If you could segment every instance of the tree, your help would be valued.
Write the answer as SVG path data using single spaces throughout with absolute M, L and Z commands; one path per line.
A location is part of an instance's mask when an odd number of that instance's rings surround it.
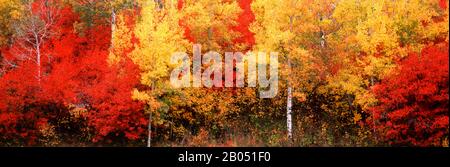
M 379 84 L 373 87 L 373 91 L 379 102 L 371 109 L 375 114 L 373 118 L 377 123 L 373 125 L 377 129 L 375 130 L 383 136 L 382 140 L 388 141 L 390 145 L 429 146 L 443 146 L 446 139 L 448 142 L 448 127 L 449 123 L 448 110 L 449 101 L 448 90 L 448 77 L 449 73 L 448 68 L 448 43 L 441 45 L 428 46 L 419 54 L 412 53 L 399 63 L 399 66 L 393 74 L 386 78 Z
M 182 25 L 188 28 L 189 32 L 188 37 L 194 40 L 191 42 L 198 44 L 203 44 L 202 48 L 207 51 L 240 50 L 242 48 L 234 48 L 238 45 L 233 45 L 234 39 L 238 38 L 239 34 L 234 31 L 228 31 L 233 27 L 238 26 L 237 19 L 242 10 L 239 6 L 237 1 L 230 1 L 222 0 L 214 2 L 203 0 L 184 0 L 180 11 L 182 14 Z
M 273 51 L 280 52 L 283 43 L 287 43 L 292 36 L 292 32 L 289 28 L 289 21 L 285 20 L 289 18 L 289 12 L 293 11 L 284 9 L 292 9 L 291 6 L 288 6 L 289 2 L 277 1 L 255 0 L 251 5 L 255 15 L 255 22 L 251 24 L 250 29 L 255 35 L 255 41 L 256 41 L 254 49 L 257 52 L 268 52 Z M 286 115 L 287 119 L 287 135 L 290 141 L 292 139 L 292 135 L 291 106 L 292 102 L 291 89 L 290 85 L 286 82 L 288 91 L 286 107 L 287 113 Z M 285 58 L 281 60 L 287 60 L 287 55 L 282 53 L 283 58 Z M 285 69 L 287 67 L 282 65 L 281 69 Z
M 185 38 L 191 42 L 186 45 L 188 55 L 200 54 L 204 54 L 210 51 L 220 53 L 220 59 L 224 61 L 225 52 L 239 52 L 244 53 L 250 49 L 253 45 L 252 41 L 253 35 L 248 29 L 252 16 L 250 9 L 250 1 L 238 1 L 234 0 L 230 1 L 223 0 L 219 1 L 190 0 L 186 0 L 179 4 L 179 8 L 181 15 L 181 25 L 185 31 Z M 226 140 L 225 136 L 231 136 L 235 135 L 236 120 L 244 118 L 239 116 L 248 111 L 237 107 L 240 105 L 246 105 L 237 100 L 244 95 L 245 90 L 238 88 L 227 88 L 224 84 L 224 80 L 222 75 L 210 75 L 211 79 L 217 81 L 213 83 L 218 87 L 210 88 L 203 88 L 202 83 L 198 82 L 193 82 L 194 87 L 189 89 L 178 89 L 175 95 L 170 96 L 171 112 L 170 116 L 175 122 L 173 129 L 175 137 L 184 141 L 189 135 L 196 135 L 207 134 L 206 136 L 222 142 Z M 193 73 L 195 78 L 195 73 L 201 73 L 210 66 L 206 61 L 201 66 L 193 65 Z M 193 48 L 194 43 L 202 45 L 196 53 Z M 192 61 L 199 62 L 199 57 L 189 56 Z M 251 18 L 244 18 L 247 14 Z M 237 72 L 233 69 L 232 73 Z
M 338 3 L 334 12 L 333 17 L 340 26 L 337 32 L 329 36 L 329 43 L 336 50 L 337 56 L 341 61 L 340 65 L 350 67 L 341 69 L 330 81 L 331 86 L 356 96 L 354 101 L 365 109 L 376 101 L 370 93 L 367 88 L 374 85 L 385 76 L 396 66 L 395 62 L 403 57 L 407 56 L 408 51 L 419 51 L 430 42 L 437 41 L 448 40 L 448 26 L 444 25 L 448 19 L 448 11 L 438 7 L 438 1 L 420 1 L 416 0 L 407 2 L 399 1 L 378 1 L 374 3 L 371 1 L 363 1 L 345 0 Z M 418 15 L 409 15 L 413 12 Z
M 23 8 L 20 0 L 12 0 L 14 1 L 7 0 L 4 0 L 0 1 L 0 30 L 0 46 L 3 46 L 8 43 L 8 42 L 12 36 L 14 31 L 14 27 L 13 23 L 18 21 L 21 17 Z
M 131 52 L 130 56 L 134 62 L 138 65 L 140 70 L 142 71 L 140 80 L 142 84 L 147 86 L 147 89 L 141 90 L 136 89 L 133 96 L 136 99 L 144 101 L 148 104 L 149 123 L 147 145 L 151 146 L 152 126 L 160 126 L 164 123 L 158 113 L 161 103 L 157 98 L 166 92 L 164 91 L 171 88 L 167 87 L 170 68 L 174 68 L 170 64 L 170 57 L 173 53 L 185 51 L 184 45 L 187 41 L 183 37 L 183 31 L 179 24 L 179 15 L 173 2 L 171 6 L 165 3 L 153 1 L 139 1 L 142 7 L 140 21 L 136 23 L 133 33 L 139 42 L 135 44 L 135 49 Z M 154 113 L 156 115 L 153 119 L 151 118 Z
M 119 145 L 124 146 L 150 144 L 167 145 L 216 145 L 321 146 L 367 146 L 388 144 L 397 145 L 434 146 L 448 146 L 448 117 L 444 114 L 448 105 L 448 69 L 448 58 L 444 49 L 448 47 L 448 0 L 411 0 L 405 1 L 371 0 L 164 0 L 0 0 L 0 145 L 14 146 L 99 145 Z M 200 55 L 211 51 L 218 52 L 223 63 L 225 52 L 242 52 L 245 60 L 247 54 L 278 52 L 280 78 L 277 96 L 269 99 L 258 97 L 258 92 L 266 90 L 263 86 L 244 81 L 245 88 L 231 87 L 222 73 L 232 72 L 233 86 L 240 68 L 217 63 L 220 73 L 209 73 L 212 64 L 204 61 L 198 65 Z M 194 88 L 175 88 L 170 85 L 171 72 L 179 64 L 171 62 L 172 53 L 185 52 L 190 60 L 195 62 L 192 74 L 209 75 L 215 87 L 207 88 L 195 78 L 191 81 Z M 250 63 L 243 63 L 248 72 Z
M 74 11 L 80 15 L 80 22 L 77 24 L 78 28 L 86 28 L 91 26 L 102 25 L 111 25 L 113 28 L 115 23 L 115 18 L 114 18 L 117 13 L 121 12 L 121 10 L 132 8 L 136 6 L 135 0 L 77 0 L 69 0 L 68 3 L 73 6 Z
M 82 32 L 82 37 L 78 34 L 73 25 L 78 21 L 78 16 L 71 20 L 67 20 L 64 24 L 57 26 L 61 28 L 59 38 L 54 38 L 52 51 L 55 56 L 59 56 L 52 66 L 52 72 L 49 78 L 48 84 L 49 90 L 58 88 L 51 93 L 51 97 L 58 97 L 58 95 L 68 94 L 72 97 L 63 97 L 63 103 L 69 106 L 74 106 L 74 111 L 67 111 L 71 113 L 78 112 L 86 121 L 86 128 L 91 129 L 85 133 L 91 135 L 85 140 L 100 144 L 120 144 L 124 145 L 133 144 L 140 144 L 145 135 L 145 127 L 147 124 L 143 110 L 143 104 L 132 99 L 132 89 L 139 86 L 139 70 L 135 64 L 126 56 L 127 50 L 122 50 L 121 46 L 111 50 L 111 41 L 117 42 L 111 39 L 113 33 L 109 25 L 102 24 L 89 27 Z M 114 59 L 113 54 L 125 54 L 119 59 Z M 123 19 L 120 19 L 119 25 L 123 24 Z M 60 85 L 72 85 L 64 87 Z
M 143 113 L 143 104 L 131 98 L 133 88 L 139 85 L 138 69 L 130 59 L 123 58 L 115 61 L 108 61 L 111 35 L 111 31 L 104 31 L 111 25 L 103 25 L 93 26 L 85 29 L 82 37 L 75 29 L 74 24 L 80 21 L 78 15 L 72 11 L 71 7 L 66 6 L 58 10 L 61 16 L 54 20 L 54 24 L 49 31 L 54 32 L 41 46 L 41 51 L 47 55 L 46 62 L 42 64 L 43 74 L 40 81 L 35 78 L 35 61 L 28 59 L 18 61 L 16 66 L 8 71 L 0 80 L 2 86 L 0 95 L 2 99 L 0 105 L 1 120 L 0 125 L 2 132 L 6 132 L 1 141 L 8 141 L 20 143 L 27 145 L 48 145 L 69 144 L 80 145 L 90 143 L 112 144 L 110 142 L 126 145 L 140 142 L 144 135 L 147 122 Z M 15 57 L 14 52 L 6 52 L 8 58 Z
M 339 68 L 331 77 L 327 79 L 328 84 L 327 91 L 348 96 L 349 103 L 352 108 L 361 108 L 352 114 L 355 122 L 369 120 L 374 114 L 369 108 L 378 101 L 369 89 L 389 75 L 390 71 L 394 69 L 397 65 L 398 60 L 406 56 L 409 51 L 413 52 L 417 52 L 430 43 L 440 42 L 448 40 L 448 26 L 444 25 L 448 16 L 448 11 L 440 9 L 437 1 L 410 1 L 406 2 L 400 1 L 365 1 L 343 0 L 336 4 L 332 17 L 337 26 L 337 31 L 331 34 L 327 37 L 327 41 L 334 51 L 337 64 Z M 372 129 L 371 132 L 363 132 L 370 134 L 375 135 L 373 142 L 377 142 L 379 137 L 376 129 Z M 417 13 L 415 16 L 409 13 Z
M 237 50 L 241 48 L 249 48 L 250 44 L 243 42 L 239 45 L 234 44 L 240 37 L 238 30 L 233 31 L 233 27 L 238 29 L 239 25 L 236 21 L 241 11 L 236 1 L 220 1 L 216 2 L 204 1 L 178 1 L 177 7 L 174 1 L 157 1 L 157 3 L 151 2 L 143 4 L 141 21 L 137 23 L 134 33 L 139 41 L 131 56 L 143 71 L 141 82 L 148 87 L 148 91 L 137 91 L 136 97 L 147 102 L 150 106 L 149 110 L 154 114 L 152 123 L 153 129 L 159 129 L 161 139 L 173 138 L 178 139 L 184 137 L 188 134 L 196 134 L 200 128 L 210 125 L 218 135 L 226 125 L 227 114 L 234 113 L 232 91 L 218 88 L 213 90 L 200 88 L 186 89 L 174 89 L 168 84 L 170 71 L 176 65 L 170 63 L 170 56 L 176 52 L 186 52 L 192 55 L 194 43 L 202 45 L 202 51 L 214 51 L 221 52 Z M 245 31 L 245 27 L 241 26 L 239 31 Z M 251 38 L 248 34 L 246 38 Z
M 292 115 L 296 115 L 300 119 L 314 115 L 319 117 L 326 114 L 319 112 L 320 108 L 315 106 L 323 106 L 326 104 L 312 104 L 318 99 L 316 95 L 326 94 L 324 90 L 324 86 L 334 64 L 332 57 L 333 53 L 331 48 L 328 44 L 326 37 L 335 31 L 335 25 L 331 18 L 333 10 L 334 1 L 300 1 L 296 0 L 288 1 L 271 1 L 257 0 L 252 4 L 252 8 L 255 13 L 256 21 L 252 24 L 251 28 L 255 35 L 256 42 L 255 51 L 276 51 L 280 53 L 280 59 L 282 63 L 280 70 L 283 81 L 281 86 L 286 90 L 283 95 L 287 100 L 282 103 L 286 105 L 287 135 L 290 140 L 298 140 L 293 138 L 293 120 Z M 305 127 L 301 127 L 302 121 L 296 121 L 298 129 L 305 129 Z M 320 101 L 317 103 L 322 103 L 325 101 Z
M 58 3 L 50 0 L 41 0 L 39 1 L 31 1 L 26 3 L 26 10 L 30 12 L 15 25 L 15 34 L 16 38 L 15 44 L 20 46 L 15 47 L 15 55 L 17 60 L 21 61 L 26 59 L 34 61 L 36 64 L 36 79 L 40 82 L 42 75 L 42 59 L 47 56 L 43 51 L 43 46 L 46 40 L 49 39 L 54 32 L 51 31 L 57 19 L 58 15 Z
M 16 118 L 5 127 L 7 129 L 4 138 L 8 139 L 12 142 L 18 142 L 24 145 L 28 145 L 35 144 L 41 135 L 40 128 L 47 123 L 48 113 L 51 113 L 57 104 L 44 100 L 45 94 L 42 90 L 42 71 L 44 56 L 49 60 L 50 58 L 45 49 L 45 41 L 51 38 L 53 26 L 57 23 L 56 14 L 59 10 L 57 4 L 52 1 L 37 1 L 33 2 L 28 2 L 24 4 L 27 8 L 29 12 L 22 19 L 15 23 L 15 36 L 12 47 L 7 49 L 3 62 L 7 69 L 1 79 L 2 89 L 2 107 L 1 112 L 11 118 Z M 13 136 L 17 136 L 15 140 Z
M 249 29 L 251 23 L 254 21 L 255 17 L 252 10 L 251 11 L 251 6 L 252 0 L 239 0 L 238 2 L 240 7 L 242 10 L 241 14 L 238 16 L 237 21 L 237 26 L 236 26 L 232 28 L 233 30 L 238 32 L 239 33 L 239 37 L 233 40 L 234 45 L 242 45 L 246 46 L 240 51 L 246 51 L 252 49 L 253 45 L 255 44 L 255 40 L 254 35 Z
M 40 105 L 34 105 L 40 101 L 35 98 L 40 95 L 38 87 L 38 83 L 35 78 L 35 72 L 34 68 L 16 68 L 9 71 L 0 78 L 0 98 L 2 99 L 0 102 L 0 133 L 2 134 L 0 138 L 2 145 L 28 145 L 35 144 L 39 134 L 39 127 L 42 123 L 47 121 L 42 117 L 43 113 L 39 111 Z M 35 63 L 29 62 L 23 62 L 19 65 L 26 67 L 33 67 Z

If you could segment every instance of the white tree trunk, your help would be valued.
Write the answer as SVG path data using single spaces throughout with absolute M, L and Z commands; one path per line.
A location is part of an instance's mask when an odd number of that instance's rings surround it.
M 288 92 L 287 99 L 287 126 L 288 138 L 291 142 L 293 138 L 292 133 L 292 90 L 291 86 L 288 86 L 288 90 L 287 94 Z
M 37 77 L 39 84 L 41 80 L 41 58 L 40 47 L 38 46 L 36 50 L 37 57 L 36 60 L 37 58 L 36 64 L 37 62 Z
M 151 106 L 149 107 L 150 111 L 149 115 L 148 128 L 148 132 L 147 147 L 151 147 L 151 143 L 152 137 L 151 138 L 152 132 L 152 111 Z M 151 91 L 153 91 L 155 90 L 155 83 L 154 81 L 152 82 Z
M 289 78 L 287 78 L 287 88 L 288 86 L 287 95 L 287 104 L 286 108 L 287 110 L 287 135 L 289 142 L 293 141 L 292 128 L 292 88 L 289 81 Z M 293 32 L 293 22 L 295 17 L 294 16 L 290 16 L 290 31 Z M 289 74 L 291 69 L 291 64 L 289 54 L 287 56 L 288 70 Z
M 35 42 L 34 46 L 35 44 L 36 56 L 37 72 L 37 78 L 39 85 L 41 81 L 41 57 L 40 46 L 41 42 L 39 37 L 38 36 L 36 32 L 32 32 L 34 33 Z
M 151 106 L 149 107 L 150 109 L 148 124 L 148 134 L 147 143 L 147 147 L 151 147 L 152 135 L 152 113 Z
M 15 26 L 17 44 L 21 45 L 22 49 L 17 50 L 16 56 L 24 59 L 33 60 L 36 65 L 36 78 L 40 85 L 42 78 L 42 58 L 47 55 L 41 52 L 41 46 L 43 46 L 45 40 L 52 35 L 52 26 L 54 25 L 55 21 L 59 15 L 57 13 L 59 9 L 56 7 L 50 5 L 48 1 L 42 1 L 39 5 L 40 10 L 33 12 L 32 7 L 32 2 L 30 1 L 26 6 L 29 12 L 29 16 L 25 18 L 23 22 L 18 22 Z

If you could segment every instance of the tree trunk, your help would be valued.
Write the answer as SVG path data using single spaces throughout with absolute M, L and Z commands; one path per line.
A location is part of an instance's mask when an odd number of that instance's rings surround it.
M 114 42 L 113 44 L 115 29 L 116 31 L 116 15 L 114 7 L 112 10 L 111 17 L 111 43 L 110 41 L 111 45 L 110 43 L 111 46 L 109 47 L 114 48 Z
M 36 56 L 37 72 L 37 76 L 38 82 L 40 85 L 41 79 L 41 57 L 40 46 L 40 42 L 38 37 L 35 32 L 35 36 L 34 36 L 36 41 L 35 45 L 36 49 Z
M 149 107 L 150 111 L 149 116 L 148 128 L 148 132 L 147 147 L 151 147 L 151 143 L 152 137 L 151 139 L 152 131 L 152 110 L 150 105 Z M 155 83 L 154 81 L 152 82 L 151 91 L 153 91 L 155 90 Z
M 288 138 L 291 142 L 293 140 L 292 131 L 292 90 L 291 86 L 288 87 L 287 104 L 287 126 Z
M 37 78 L 40 84 L 41 78 L 41 56 L 39 46 L 37 49 Z
M 148 136 L 147 143 L 147 147 L 151 147 L 151 139 L 152 129 L 151 131 L 152 127 L 151 125 L 152 119 L 152 114 L 151 110 L 149 116 L 148 131 Z
M 290 142 L 294 141 L 293 140 L 292 131 L 292 88 L 290 84 L 288 77 L 287 80 L 287 88 L 288 86 L 287 93 L 287 131 L 287 136 Z M 294 16 L 290 16 L 290 31 L 293 32 L 293 26 Z M 289 56 L 289 54 L 287 55 L 288 69 L 289 74 L 291 69 L 291 64 Z

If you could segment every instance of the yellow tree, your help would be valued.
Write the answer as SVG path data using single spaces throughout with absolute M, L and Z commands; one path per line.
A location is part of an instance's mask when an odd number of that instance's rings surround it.
M 18 21 L 21 17 L 22 15 L 23 5 L 20 0 L 1 0 L 0 3 L 0 48 L 2 48 L 11 41 L 12 38 L 14 34 L 14 23 Z M 0 49 L 0 76 L 2 75 L 4 68 L 10 64 L 10 62 L 3 57 L 2 52 Z
M 169 4 L 162 5 L 163 2 L 149 1 L 139 1 L 141 8 L 141 15 L 133 31 L 139 42 L 134 46 L 135 48 L 130 55 L 133 60 L 141 68 L 141 83 L 150 89 L 144 90 L 135 90 L 133 98 L 147 102 L 150 107 L 148 110 L 151 120 L 149 123 L 149 133 L 148 146 L 151 146 L 151 125 L 153 124 L 159 126 L 164 124 L 161 113 L 155 111 L 161 111 L 163 115 L 165 111 L 159 110 L 163 107 L 166 107 L 158 98 L 170 90 L 169 82 L 170 70 L 175 66 L 170 64 L 170 58 L 173 53 L 186 51 L 185 47 L 187 42 L 184 38 L 182 28 L 179 24 L 179 20 L 180 16 L 174 4 L 168 5 Z M 153 112 L 156 112 L 156 117 L 151 119 Z M 126 32 L 122 30 L 119 31 Z
M 236 19 L 242 11 L 238 5 L 237 0 L 220 0 L 216 1 L 202 0 L 184 0 L 180 11 L 183 15 L 182 20 L 182 24 L 189 30 L 188 35 L 194 43 L 202 45 L 202 48 L 206 51 L 215 51 L 219 52 L 226 51 L 233 51 L 240 50 L 239 46 L 233 45 L 233 40 L 239 36 L 239 34 L 230 30 L 232 27 L 237 25 Z
M 241 35 L 231 29 L 238 24 L 236 21 L 239 15 L 242 11 L 236 0 L 221 0 L 217 1 L 201 0 L 186 0 L 181 4 L 180 11 L 182 18 L 181 23 L 186 31 L 186 36 L 190 41 L 186 47 L 188 50 L 189 55 L 193 55 L 190 59 L 196 62 L 200 62 L 198 57 L 194 56 L 195 53 L 204 54 L 211 51 L 219 53 L 222 61 L 224 60 L 225 52 L 240 52 L 245 46 L 235 44 L 233 41 Z M 186 132 L 195 134 L 199 129 L 203 129 L 209 130 L 215 134 L 220 134 L 225 127 L 230 127 L 228 118 L 236 111 L 234 104 L 233 92 L 236 91 L 232 88 L 222 88 L 225 86 L 220 83 L 221 87 L 215 88 L 201 88 L 204 83 L 200 83 L 200 87 L 193 82 L 194 88 L 187 89 L 180 91 L 180 95 L 176 96 L 172 99 L 177 104 L 171 106 L 174 117 L 180 118 L 189 123 L 178 127 L 179 132 Z M 198 66 L 192 65 L 200 68 L 194 68 L 193 73 L 197 70 L 200 72 L 211 66 L 208 62 L 204 62 Z M 194 44 L 200 46 L 197 51 L 194 51 Z M 185 129 L 193 124 L 195 128 Z M 214 76 L 213 78 L 221 78 L 224 76 Z M 222 62 L 218 62 L 221 66 Z
M 134 93 L 134 98 L 148 102 L 150 116 L 155 115 L 152 119 L 151 124 L 161 128 L 159 137 L 166 139 L 172 136 L 181 136 L 190 131 L 185 128 L 191 125 L 205 125 L 209 123 L 213 123 L 224 115 L 213 113 L 213 111 L 220 111 L 224 114 L 229 108 L 231 98 L 223 98 L 228 94 L 218 90 L 198 88 L 192 89 L 175 89 L 169 84 L 171 71 L 179 64 L 171 64 L 171 57 L 174 53 L 181 52 L 190 53 L 192 56 L 194 43 L 202 45 L 204 50 L 220 52 L 234 49 L 232 43 L 234 38 L 238 36 L 236 33 L 230 33 L 229 28 L 236 25 L 235 21 L 240 11 L 239 7 L 235 1 L 208 1 L 204 0 L 194 1 L 185 1 L 181 4 L 175 0 L 169 1 L 138 1 L 141 8 L 141 15 L 132 33 L 137 37 L 139 42 L 135 46 L 130 56 L 141 69 L 141 83 L 147 86 L 147 90 L 136 90 Z M 115 30 L 119 33 L 125 32 L 128 30 Z M 186 39 L 196 39 L 191 42 Z
M 283 48 L 282 44 L 288 43 L 293 36 L 292 32 L 290 28 L 290 16 L 294 15 L 290 9 L 292 9 L 289 2 L 281 1 L 259 0 L 255 0 L 252 4 L 252 9 L 255 15 L 255 22 L 251 24 L 250 30 L 255 34 L 255 41 L 256 41 L 254 49 L 257 52 L 281 52 Z M 287 130 L 288 138 L 292 140 L 292 132 L 291 109 L 291 88 L 288 84 L 287 107 Z M 287 60 L 288 54 L 284 53 L 278 55 L 284 57 L 280 60 Z M 286 66 L 281 66 L 282 69 L 286 69 Z M 287 62 L 281 63 L 287 65 Z
M 0 46 L 2 46 L 7 43 L 13 32 L 13 23 L 19 20 L 21 16 L 21 12 L 23 9 L 23 5 L 20 0 L 1 0 L 0 3 Z
M 255 0 L 251 6 L 256 16 L 256 19 L 252 26 L 252 30 L 255 34 L 256 44 L 255 50 L 264 52 L 275 51 L 280 53 L 281 66 L 280 67 L 282 77 L 284 82 L 281 85 L 286 91 L 285 97 L 287 98 L 286 104 L 287 128 L 287 135 L 290 140 L 293 140 L 292 133 L 292 111 L 294 105 L 294 101 L 302 103 L 307 100 L 306 96 L 317 89 L 323 81 L 322 81 L 327 72 L 326 68 L 327 60 L 329 55 L 325 38 L 333 29 L 333 25 L 330 17 L 334 1 L 297 0 L 281 1 Z M 294 111 L 301 113 L 305 113 L 298 108 Z
M 395 65 L 395 61 L 407 56 L 408 51 L 420 51 L 429 42 L 440 40 L 444 40 L 448 41 L 448 10 L 438 8 L 438 1 L 422 1 L 418 0 L 406 1 L 368 1 L 342 0 L 337 5 L 333 17 L 340 26 L 338 31 L 330 37 L 330 41 L 334 48 L 339 51 L 340 57 L 343 65 L 349 68 L 343 68 L 336 77 L 331 80 L 331 85 L 348 93 L 356 95 L 356 102 L 365 108 L 369 105 L 374 102 L 367 88 L 375 84 L 377 80 L 383 79 Z M 441 19 L 441 21 L 436 21 L 436 19 Z
M 331 19 L 336 21 L 339 29 L 328 37 L 329 45 L 333 47 L 338 58 L 341 66 L 337 74 L 332 77 L 328 78 L 329 85 L 328 90 L 342 94 L 346 94 L 354 96 L 353 105 L 360 106 L 364 111 L 376 102 L 376 100 L 370 91 L 370 87 L 377 83 L 390 73 L 391 69 L 396 66 L 396 61 L 401 59 L 407 55 L 409 51 L 419 51 L 430 42 L 448 40 L 448 10 L 439 8 L 438 1 L 423 1 L 419 0 L 403 1 L 391 1 L 383 0 L 374 2 L 369 0 L 357 1 L 359 0 L 342 0 L 337 3 Z M 353 120 L 358 121 L 362 119 L 361 113 L 356 113 Z

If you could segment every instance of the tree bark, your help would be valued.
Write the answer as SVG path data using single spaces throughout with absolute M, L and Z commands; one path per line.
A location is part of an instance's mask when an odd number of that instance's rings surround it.
M 287 124 L 287 136 L 290 142 L 294 141 L 293 140 L 292 129 L 292 88 L 290 84 L 288 77 L 287 80 L 286 78 L 288 90 L 287 88 Z M 293 26 L 294 16 L 290 16 L 290 31 L 293 32 Z M 289 53 L 287 56 L 288 68 L 288 72 L 290 73 L 291 68 L 291 64 L 289 56 Z

